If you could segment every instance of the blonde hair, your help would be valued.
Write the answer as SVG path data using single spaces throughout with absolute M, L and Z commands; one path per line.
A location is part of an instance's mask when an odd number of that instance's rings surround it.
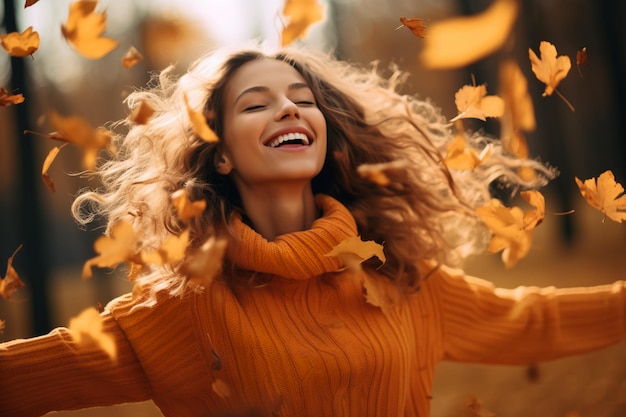
M 79 195 L 72 208 L 76 219 L 84 224 L 100 214 L 108 219 L 108 229 L 120 220 L 131 221 L 135 230 L 142 231 L 142 245 L 155 249 L 171 234 L 179 234 L 183 227 L 176 219 L 169 197 L 176 189 L 185 188 L 192 199 L 206 199 L 208 209 L 191 224 L 191 247 L 197 247 L 212 236 L 227 234 L 231 213 L 242 210 L 238 194 L 230 179 L 215 172 L 214 161 L 221 144 L 202 141 L 193 131 L 183 99 L 186 94 L 192 108 L 211 115 L 209 124 L 220 137 L 225 86 L 238 68 L 255 59 L 276 59 L 288 63 L 302 75 L 311 88 L 319 107 L 326 118 L 328 133 L 328 152 L 322 172 L 313 180 L 313 192 L 331 195 L 345 205 L 355 217 L 362 239 L 383 243 L 388 261 L 378 270 L 400 284 L 417 288 L 421 278 L 418 266 L 423 259 L 457 265 L 468 255 L 484 251 L 490 235 L 473 210 L 491 199 L 490 186 L 495 181 L 517 188 L 538 188 L 555 175 L 552 169 L 535 160 L 515 158 L 504 151 L 498 141 L 477 133 L 468 140 L 479 150 L 488 144 L 492 147 L 490 158 L 473 170 L 450 171 L 441 160 L 454 134 L 453 127 L 431 102 L 397 92 L 408 75 L 397 70 L 389 77 L 382 77 L 376 65 L 362 67 L 334 59 L 331 55 L 292 47 L 270 53 L 264 45 L 255 44 L 239 50 L 220 49 L 201 58 L 178 80 L 166 70 L 146 89 L 133 92 L 126 101 L 131 110 L 144 101 L 157 112 L 146 125 L 138 125 L 126 118 L 114 126 L 127 126 L 127 133 L 115 137 L 117 153 L 100 165 L 95 174 L 101 179 L 102 189 Z M 151 272 L 137 278 L 137 282 L 180 295 L 185 291 L 185 278 L 172 269 L 156 268 Z M 390 163 L 404 161 L 386 172 L 390 184 L 381 186 L 358 174 L 357 169 L 364 164 Z M 520 167 L 531 167 L 538 174 L 528 181 L 517 174 Z

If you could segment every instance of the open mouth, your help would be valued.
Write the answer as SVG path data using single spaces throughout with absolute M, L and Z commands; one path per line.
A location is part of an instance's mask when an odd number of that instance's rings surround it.
M 266 146 L 273 148 L 278 148 L 282 146 L 291 145 L 307 146 L 310 145 L 311 141 L 304 133 L 297 132 L 295 133 L 289 133 L 280 135 L 268 142 Z

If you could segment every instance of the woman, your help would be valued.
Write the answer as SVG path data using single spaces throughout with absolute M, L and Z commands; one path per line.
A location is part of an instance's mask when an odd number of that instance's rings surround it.
M 136 275 L 137 291 L 112 301 L 102 313 L 105 330 L 114 337 L 117 355 L 114 362 L 96 348 L 78 347 L 66 329 L 57 329 L 46 336 L 0 344 L 0 409 L 2 415 L 35 416 L 51 410 L 74 409 L 152 399 L 165 416 L 209 416 L 251 412 L 266 416 L 428 416 L 433 374 L 438 361 L 449 360 L 498 364 L 527 364 L 597 349 L 619 341 L 626 336 L 626 286 L 623 282 L 593 288 L 561 290 L 528 288 L 503 290 L 444 265 L 457 265 L 465 255 L 481 251 L 490 237 L 473 212 L 490 198 L 489 185 L 496 181 L 528 189 L 542 185 L 554 172 L 536 161 L 509 158 L 495 142 L 491 157 L 475 171 L 449 172 L 440 159 L 453 134 L 446 122 L 430 104 L 395 92 L 404 77 L 397 72 L 386 81 L 374 71 L 362 70 L 326 57 L 294 49 L 268 54 L 256 47 L 240 51 L 210 54 L 199 61 L 176 83 L 163 73 L 158 86 L 131 94 L 130 107 L 146 102 L 157 112 L 147 125 L 128 124 L 129 132 L 117 139 L 118 154 L 99 169 L 104 191 L 80 195 L 73 208 L 78 219 L 90 221 L 80 212 L 85 203 L 95 202 L 111 227 L 124 219 L 132 224 L 145 249 L 157 248 L 169 237 L 190 228 L 190 253 L 215 237 L 229 242 L 220 273 L 202 289 L 192 286 L 184 272 L 187 260 Z M 341 243 L 358 237 L 384 245 L 385 263 L 373 257 L 360 268 L 346 268 L 340 257 L 328 255 Z M 169 196 L 182 187 L 193 200 L 207 200 L 207 209 L 187 225 L 175 216 Z M 186 115 L 185 97 L 194 109 L 205 111 L 220 141 L 207 143 L 196 136 Z M 390 163 L 383 186 L 357 174 L 360 165 Z M 537 170 L 533 181 L 526 182 L 515 174 L 521 165 Z M 473 140 L 478 148 L 490 141 L 477 136 Z

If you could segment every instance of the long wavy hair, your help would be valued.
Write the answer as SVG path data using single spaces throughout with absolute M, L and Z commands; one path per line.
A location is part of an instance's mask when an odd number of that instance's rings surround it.
M 78 195 L 72 208 L 75 218 L 84 225 L 100 214 L 107 219 L 108 230 L 120 220 L 130 221 L 136 231 L 142 231 L 142 244 L 147 248 L 157 248 L 170 234 L 179 234 L 184 227 L 176 218 L 169 196 L 175 191 L 184 187 L 192 200 L 205 199 L 208 208 L 190 224 L 191 248 L 198 247 L 210 237 L 228 235 L 230 215 L 243 209 L 234 182 L 216 171 L 214 163 L 222 142 L 208 143 L 197 137 L 189 120 L 183 97 L 187 97 L 191 107 L 208 115 L 209 124 L 218 136 L 222 136 L 225 89 L 234 73 L 248 62 L 260 59 L 276 59 L 291 65 L 307 81 L 327 122 L 328 151 L 322 172 L 312 181 L 313 192 L 328 194 L 347 206 L 355 219 L 363 240 L 374 240 L 384 245 L 387 262 L 377 270 L 395 282 L 414 288 L 420 286 L 420 262 L 427 260 L 456 265 L 467 255 L 484 251 L 490 235 L 473 210 L 491 199 L 490 186 L 496 181 L 516 189 L 541 187 L 554 175 L 554 171 L 539 161 L 516 158 L 506 153 L 498 141 L 478 133 L 470 137 L 470 144 L 480 150 L 488 145 L 492 148 L 490 158 L 473 170 L 449 170 L 442 161 L 448 145 L 454 136 L 453 126 L 431 102 L 397 92 L 408 75 L 393 68 L 390 76 L 383 77 L 377 65 L 359 66 L 335 59 L 329 54 L 291 47 L 272 52 L 262 45 L 254 44 L 238 50 L 220 49 L 202 57 L 180 78 L 165 69 L 144 89 L 133 92 L 126 101 L 131 110 L 144 101 L 156 111 L 148 124 L 138 125 L 127 119 L 115 123 L 113 128 L 126 127 L 126 133 L 115 136 L 117 153 L 100 165 L 94 174 L 100 179 L 103 188 Z M 186 279 L 169 266 L 154 267 L 152 271 L 136 278 L 137 282 L 180 295 L 186 291 Z M 387 171 L 388 185 L 380 185 L 359 174 L 360 165 L 393 163 Z M 533 168 L 537 174 L 530 179 L 517 175 L 520 167 Z

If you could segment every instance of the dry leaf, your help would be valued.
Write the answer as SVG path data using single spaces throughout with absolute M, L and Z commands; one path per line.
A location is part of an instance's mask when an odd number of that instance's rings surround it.
M 106 17 L 105 13 L 96 13 L 95 11 L 97 4 L 97 0 L 80 0 L 71 4 L 67 21 L 62 27 L 62 33 L 71 46 L 82 55 L 87 58 L 94 59 L 100 59 L 118 46 L 118 42 L 112 39 L 101 36 L 105 30 L 106 26 Z
M 324 18 L 323 7 L 317 0 L 286 0 L 283 8 L 282 15 L 288 19 L 288 23 L 282 32 L 281 39 L 282 47 L 290 44 L 297 39 L 305 36 L 310 26 Z
M 85 279 L 91 278 L 92 274 L 91 268 L 94 266 L 102 268 L 107 267 L 114 268 L 120 263 L 125 262 L 142 263 L 137 261 L 137 248 L 138 238 L 129 222 L 121 221 L 111 228 L 110 236 L 100 236 L 94 243 L 94 249 L 99 255 L 90 259 L 84 264 L 82 276 Z
M 387 186 L 391 182 L 386 173 L 387 171 L 403 169 L 407 166 L 407 161 L 403 160 L 398 160 L 390 162 L 373 164 L 362 164 L 357 168 L 357 172 L 361 177 L 381 186 Z
M 576 182 L 584 199 L 593 207 L 598 210 L 611 219 L 619 223 L 626 220 L 626 194 L 624 194 L 624 187 L 615 181 L 614 174 L 610 169 L 600 174 L 596 182 L 595 178 L 588 179 L 583 182 L 579 178 L 575 177 Z
M 31 55 L 39 49 L 40 43 L 40 38 L 37 32 L 33 31 L 32 26 L 29 26 L 23 33 L 14 32 L 4 35 L 0 35 L 0 43 L 5 50 L 13 57 L 23 57 Z
M 455 102 L 459 114 L 450 121 L 455 121 L 459 119 L 470 118 L 479 119 L 485 122 L 487 117 L 500 117 L 504 112 L 504 102 L 500 97 L 493 95 L 487 96 L 486 84 L 478 86 L 466 85 L 457 91 L 455 95 Z
M 576 63 L 579 74 L 581 78 L 583 77 L 582 68 L 586 65 L 587 59 L 587 51 L 586 47 L 581 48 L 578 52 L 577 50 L 576 59 Z
M 355 236 L 344 240 L 334 247 L 326 256 L 338 256 L 343 262 L 344 266 L 354 274 L 359 275 L 362 270 L 361 263 L 373 257 L 377 257 L 383 264 L 387 261 L 383 250 L 383 246 L 373 241 L 363 241 L 360 236 Z
M 171 199 L 176 209 L 179 219 L 184 222 L 188 222 L 192 218 L 196 217 L 203 213 L 206 207 L 206 200 L 199 200 L 192 202 L 189 197 L 185 189 L 180 189 L 171 194 Z
M 12 266 L 14 258 L 19 250 L 22 248 L 21 243 L 14 252 L 9 258 L 7 262 L 7 268 L 6 275 L 0 281 L 0 294 L 5 300 L 9 300 L 15 291 L 26 285 L 22 282 L 13 266 Z
M 129 120 L 137 124 L 142 125 L 147 123 L 154 114 L 155 110 L 147 103 L 145 101 L 141 101 L 137 107 L 135 107 L 129 116 Z
M 207 142 L 215 142 L 219 141 L 219 139 L 215 132 L 208 126 L 206 119 L 203 114 L 194 110 L 190 107 L 188 99 L 185 93 L 183 97 L 188 114 L 191 123 L 194 131 L 200 138 Z
M 125 54 L 122 60 L 122 65 L 127 69 L 132 67 L 143 60 L 142 54 L 132 45 Z
M 531 63 L 533 72 L 539 81 L 543 82 L 546 86 L 542 96 L 550 96 L 555 91 L 564 101 L 573 112 L 574 110 L 573 106 L 556 89 L 558 85 L 567 75 L 571 67 L 571 62 L 568 56 L 557 56 L 557 51 L 554 45 L 546 41 L 541 41 L 539 49 L 541 58 L 540 59 L 530 47 L 529 50 L 529 56 Z
M 64 117 L 53 111 L 49 114 L 50 122 L 56 130 L 50 137 L 56 140 L 72 143 L 83 149 L 83 164 L 84 168 L 90 170 L 94 169 L 99 151 L 103 149 L 110 148 L 111 142 L 112 132 L 106 129 L 99 127 L 95 129 L 85 120 L 77 116 Z
M 55 147 L 49 152 L 44 161 L 42 168 L 42 178 L 48 189 L 55 193 L 55 187 L 53 182 L 51 178 L 48 173 L 50 166 L 57 156 L 61 148 L 67 145 L 66 143 L 60 147 Z
M 208 287 L 222 267 L 222 262 L 227 243 L 227 239 L 217 238 L 212 236 L 198 249 L 190 256 L 188 261 L 181 267 L 181 272 L 188 277 L 190 284 L 202 287 Z
M 113 336 L 103 331 L 103 319 L 95 308 L 91 307 L 84 310 L 76 317 L 70 319 L 68 329 L 73 339 L 83 348 L 96 348 L 102 350 L 114 361 L 117 356 L 117 350 Z
M 23 103 L 25 99 L 22 94 L 11 95 L 8 91 L 3 88 L 0 88 L 0 106 L 6 106 Z
M 409 18 L 402 16 L 400 19 L 401 24 L 406 27 L 415 35 L 421 38 L 425 38 L 426 32 L 426 27 L 424 24 L 425 20 L 423 19 L 413 17 Z
M 533 229 L 542 222 L 545 215 L 545 201 L 543 195 L 537 191 L 524 191 L 519 194 L 531 205 L 536 209 L 524 212 L 518 207 L 506 208 L 500 201 L 495 199 L 486 205 L 477 209 L 476 212 L 492 233 L 492 237 L 488 248 L 489 252 L 496 253 L 502 251 L 502 259 L 506 268 L 512 268 L 521 259 L 526 256 L 531 247 Z
M 143 264 L 165 265 L 166 264 L 172 265 L 184 259 L 185 254 L 189 243 L 189 230 L 187 229 L 178 236 L 172 236 L 168 237 L 158 250 L 150 252 L 143 252 L 141 255 L 141 260 Z
M 428 35 L 425 39 L 424 48 L 419 57 L 424 66 L 431 68 L 446 69 L 462 67 L 480 59 L 498 50 L 506 41 L 517 17 L 519 5 L 517 0 L 495 0 L 486 10 L 481 13 L 472 16 L 452 18 L 440 22 L 436 22 L 429 26 Z
M 222 398 L 226 398 L 231 396 L 231 391 L 227 384 L 220 379 L 216 379 L 212 384 L 212 388 L 214 392 Z
M 447 148 L 446 156 L 443 161 L 448 168 L 459 170 L 471 170 L 477 167 L 491 155 L 491 146 L 488 145 L 479 153 L 469 146 L 462 128 L 462 121 L 456 121 L 457 128 L 457 132 L 454 139 L 449 144 Z
M 26 0 L 25 3 L 24 8 L 30 7 L 31 6 L 37 3 L 40 0 Z

